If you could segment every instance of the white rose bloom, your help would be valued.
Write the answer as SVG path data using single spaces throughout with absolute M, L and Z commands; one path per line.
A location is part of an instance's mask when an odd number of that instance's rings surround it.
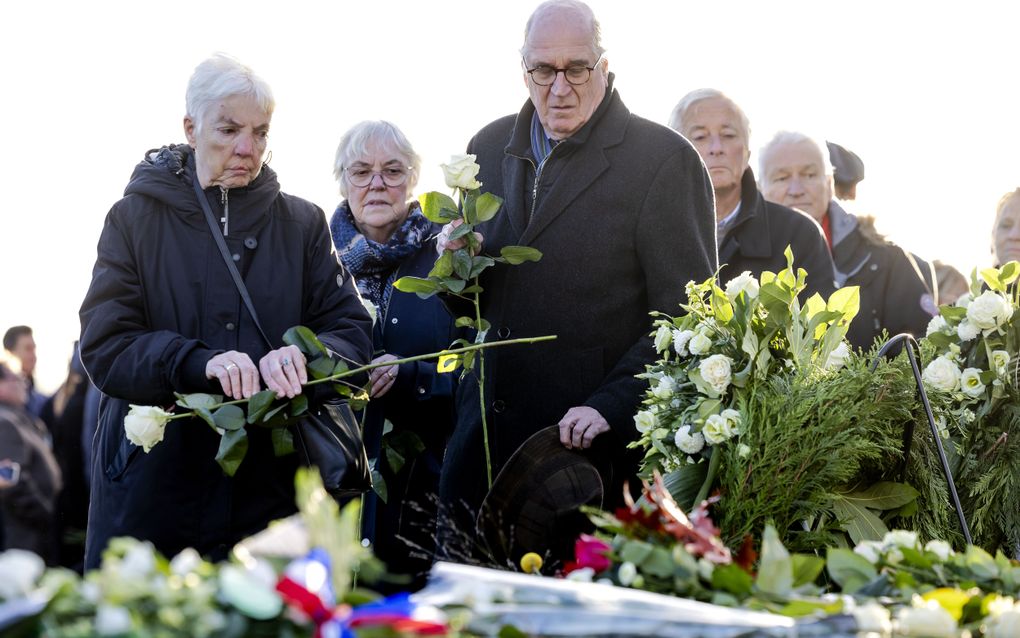
M 982 396 L 986 388 L 985 384 L 980 379 L 981 370 L 977 368 L 967 368 L 962 371 L 960 382 L 962 392 L 968 396 L 976 398 Z
M 124 420 L 125 430 L 128 440 L 135 445 L 142 447 L 147 454 L 156 444 L 163 440 L 165 427 L 172 415 L 158 407 L 130 405 L 130 409 Z
M 691 425 L 682 425 L 676 432 L 674 441 L 677 447 L 684 453 L 690 455 L 696 454 L 704 448 L 705 442 L 705 438 L 703 434 L 699 432 L 691 433 Z
M 726 296 L 732 301 L 736 299 L 742 292 L 746 294 L 746 299 L 749 301 L 756 298 L 759 292 L 759 283 L 749 271 L 745 271 L 738 276 L 732 279 L 726 284 L 725 291 Z
M 642 434 L 646 433 L 654 429 L 658 426 L 658 418 L 656 414 L 650 411 L 639 411 L 634 417 L 635 426 L 638 432 Z
M 948 559 L 954 552 L 951 545 L 947 542 L 942 540 L 932 540 L 927 543 L 924 548 L 926 552 L 930 552 L 936 555 L 940 561 L 947 561 Z
M 730 383 L 732 378 L 731 367 L 731 360 L 728 356 L 720 354 L 716 354 L 708 357 L 701 362 L 699 366 L 699 371 L 703 380 L 712 387 L 715 392 L 721 395 L 725 392 Z
M 689 352 L 693 355 L 700 355 L 708 352 L 712 345 L 712 342 L 710 338 L 702 332 L 696 332 L 690 339 L 687 345 Z
M 929 321 L 926 331 L 926 336 L 930 336 L 935 333 L 939 333 L 946 332 L 949 327 L 944 317 L 937 315 Z
M 630 586 L 633 582 L 637 575 L 637 569 L 633 562 L 625 561 L 619 566 L 617 574 L 618 579 L 621 585 L 626 586 Z
M 727 421 L 728 426 L 733 435 L 738 435 L 742 433 L 742 417 L 739 411 L 732 409 L 723 409 L 720 416 Z
M 824 369 L 832 371 L 839 371 L 845 364 L 847 359 L 850 355 L 850 350 L 846 341 L 841 341 L 832 351 L 825 362 Z
M 694 335 L 694 332 L 690 330 L 685 330 L 675 329 L 672 334 L 673 346 L 678 355 L 683 356 L 687 356 L 688 353 L 687 348 L 688 343 Z
M 195 549 L 191 548 L 186 548 L 179 553 L 170 561 L 169 566 L 172 573 L 183 578 L 186 575 L 194 571 L 201 565 L 202 561 L 201 557 Z
M 971 293 L 969 292 L 965 293 L 958 298 L 954 305 L 957 307 L 965 308 L 968 307 L 973 298 Z
M 877 541 L 863 540 L 855 546 L 853 552 L 863 557 L 873 564 L 877 564 L 881 558 L 883 551 L 883 544 Z
M 572 571 L 564 577 L 567 580 L 579 582 L 592 582 L 595 573 L 593 568 L 589 567 L 583 567 Z
M 884 636 L 889 634 L 891 631 L 890 613 L 888 609 L 875 601 L 871 601 L 865 605 L 853 608 L 851 612 L 857 624 L 857 631 L 863 633 L 876 633 Z
M 709 416 L 706 420 L 702 430 L 705 440 L 712 445 L 717 445 L 729 439 L 733 435 L 732 430 L 727 420 L 717 413 Z
M 747 458 L 751 452 L 751 448 L 746 444 L 740 444 L 737 451 L 740 458 Z
M 95 619 L 95 630 L 98 635 L 108 635 L 113 636 L 130 634 L 133 628 L 130 614 L 128 610 L 123 607 L 106 604 L 101 604 L 97 607 Z
M 476 155 L 470 154 L 457 154 L 451 156 L 450 164 L 441 164 L 445 181 L 448 187 L 469 190 L 478 188 L 482 185 L 475 178 L 480 169 L 476 161 Z
M 1011 302 L 1002 294 L 990 290 L 984 292 L 967 306 L 967 317 L 974 325 L 983 330 L 989 330 L 999 327 L 1012 317 L 1013 309 Z
M 1009 352 L 1005 350 L 994 350 L 991 354 L 991 367 L 999 377 L 1004 377 L 1008 375 L 1008 368 L 1011 358 Z
M 958 390 L 960 386 L 961 372 L 958 366 L 946 356 L 940 356 L 928 364 L 924 370 L 922 376 L 923 382 L 927 385 L 937 390 L 948 392 L 952 392 Z
M 1020 609 L 1015 607 L 997 615 L 991 620 L 987 624 L 986 638 L 1015 638 L 1020 635 Z
M 8 600 L 25 596 L 33 589 L 45 570 L 45 564 L 41 557 L 30 551 L 18 549 L 9 549 L 0 554 L 0 599 Z
M 935 600 L 925 601 L 919 597 L 915 597 L 913 607 L 904 607 L 897 612 L 895 628 L 899 635 L 910 636 L 923 636 L 929 638 L 952 638 L 958 635 L 957 621 Z
M 655 334 L 654 341 L 656 352 L 662 353 L 670 347 L 670 343 L 672 332 L 668 325 L 660 325 Z
M 882 541 L 885 546 L 890 548 L 894 547 L 909 548 L 913 549 L 917 547 L 918 541 L 918 536 L 916 532 L 904 530 L 893 530 L 886 533 Z
M 980 329 L 968 319 L 965 319 L 957 326 L 956 333 L 960 340 L 966 342 L 975 339 L 980 333 Z
M 652 395 L 656 398 L 662 400 L 668 400 L 672 397 L 676 387 L 676 382 L 671 376 L 663 376 L 652 390 Z

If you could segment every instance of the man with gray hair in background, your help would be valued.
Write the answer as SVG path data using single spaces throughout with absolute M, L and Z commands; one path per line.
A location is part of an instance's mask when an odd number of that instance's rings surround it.
M 890 336 L 906 332 L 918 337 L 923 336 L 934 309 L 933 296 L 915 259 L 910 253 L 888 241 L 875 230 L 873 218 L 850 215 L 833 198 L 833 171 L 824 145 L 803 133 L 783 131 L 776 134 L 759 153 L 759 184 L 767 200 L 805 211 L 821 224 L 832 250 L 837 286 L 860 286 L 860 311 L 848 330 L 847 338 L 854 347 L 869 350 L 884 328 Z
M 556 425 L 564 448 L 597 451 L 610 469 L 603 473 L 606 507 L 621 501 L 623 481 L 633 477 L 638 457 L 625 445 L 637 437 L 633 419 L 646 383 L 634 377 L 656 358 L 650 338 L 652 311 L 677 312 L 688 281 L 710 279 L 717 266 L 712 185 L 694 148 L 674 131 L 631 114 L 615 91 L 597 20 L 588 6 L 575 0 L 553 0 L 538 6 L 527 23 L 521 65 L 530 98 L 519 112 L 490 123 L 469 142 L 468 152 L 477 155 L 483 189 L 504 198 L 503 211 L 481 228 L 486 253 L 497 254 L 503 245 L 526 245 L 540 250 L 541 261 L 511 267 L 499 263 L 483 275 L 482 315 L 491 323 L 489 339 L 557 334 L 557 340 L 532 347 L 494 349 L 486 354 L 486 396 L 494 475 L 524 441 L 544 427 Z M 461 534 L 472 535 L 474 514 L 485 495 L 486 479 L 477 383 L 462 382 L 458 391 L 458 421 L 444 464 L 440 495 L 451 525 Z M 449 226 L 439 240 L 441 248 L 457 249 L 463 240 L 448 241 Z M 514 550 L 542 552 L 543 548 L 527 547 Z M 510 530 L 515 521 L 503 521 Z

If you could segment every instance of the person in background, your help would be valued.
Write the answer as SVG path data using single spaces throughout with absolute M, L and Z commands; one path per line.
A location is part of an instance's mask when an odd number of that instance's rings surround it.
M 27 412 L 28 389 L 25 377 L 18 368 L 17 359 L 0 359 L 0 460 L 0 466 L 13 474 L 0 475 L 0 510 L 2 514 L 4 549 L 16 548 L 32 551 L 39 555 L 50 565 L 57 564 L 55 526 L 57 501 L 62 485 L 60 469 L 51 451 L 43 424 Z
M 1000 266 L 1012 260 L 1020 261 L 1020 187 L 1006 194 L 998 201 L 992 235 L 992 248 L 995 265 Z
M 940 305 L 951 305 L 955 303 L 957 299 L 968 292 L 970 288 L 970 282 L 966 276 L 950 264 L 935 260 L 933 264 L 938 284 L 938 297 Z
M 282 192 L 275 172 L 263 163 L 275 103 L 269 85 L 230 56 L 216 55 L 198 64 L 187 85 L 183 131 L 189 144 L 167 146 L 147 152 L 132 174 L 123 198 L 107 214 L 90 287 L 81 306 L 81 355 L 85 368 L 102 393 L 99 429 L 94 442 L 89 516 L 86 545 L 86 568 L 95 568 L 110 538 L 125 535 L 152 542 L 161 553 L 172 557 L 189 546 L 212 560 L 224 560 L 235 543 L 296 511 L 294 482 L 297 454 L 276 455 L 270 428 L 249 428 L 247 455 L 234 476 L 227 476 L 215 460 L 222 437 L 199 418 L 177 420 L 166 426 L 163 441 L 147 452 L 127 439 L 124 422 L 130 405 L 172 406 L 177 392 L 221 394 L 234 400 L 246 400 L 264 388 L 289 399 L 301 394 L 308 375 L 300 349 L 281 342 L 290 327 L 306 326 L 332 351 L 356 367 L 368 362 L 371 352 L 371 322 L 349 275 L 336 258 L 323 211 L 307 201 Z M 217 246 L 220 239 L 244 280 L 268 343 L 263 339 Z M 213 219 L 203 211 L 203 197 Z
M 693 143 L 709 171 L 714 190 L 720 270 L 718 278 L 721 286 L 746 271 L 759 278 L 763 271 L 778 272 L 786 267 L 785 250 L 789 245 L 793 253 L 795 266 L 806 270 L 807 276 L 804 299 L 818 292 L 825 300 L 834 290 L 833 264 L 827 243 L 818 223 L 806 214 L 766 200 L 758 189 L 749 161 L 750 126 L 746 115 L 735 102 L 718 90 L 708 88 L 691 91 L 681 99 L 672 112 L 669 125 Z
M 856 199 L 856 188 L 858 183 L 865 178 L 865 169 L 864 164 L 860 157 L 855 153 L 838 144 L 826 141 L 831 164 L 833 168 L 833 188 L 835 197 L 840 200 L 851 201 Z
M 427 277 L 436 259 L 434 239 L 440 228 L 424 217 L 412 194 L 419 177 L 421 159 L 405 136 L 395 125 L 384 121 L 363 121 L 343 134 L 336 153 L 334 171 L 343 199 L 331 218 L 330 230 L 341 260 L 355 280 L 361 295 L 376 308 L 373 343 L 375 363 L 445 350 L 458 335 L 452 318 L 438 297 L 426 299 L 394 290 L 393 282 L 404 276 Z M 363 517 L 365 537 L 373 541 L 375 553 L 393 573 L 413 575 L 412 590 L 422 587 L 433 558 L 440 468 L 454 421 L 453 397 L 457 373 L 439 374 L 436 361 L 418 361 L 376 368 L 371 374 L 370 400 L 363 417 L 366 445 L 384 482 L 385 500 L 368 493 Z M 383 437 L 384 422 L 392 423 L 392 430 Z M 391 462 L 402 458 L 399 468 Z
M 40 416 L 47 397 L 36 390 L 35 385 L 34 374 L 37 361 L 36 348 L 33 332 L 31 327 L 24 325 L 10 327 L 4 335 L 3 342 L 4 349 L 20 361 L 21 373 L 26 379 L 28 390 L 28 400 L 26 408 L 29 413 L 36 417 Z
M 821 224 L 831 248 L 838 287 L 855 285 L 860 287 L 860 310 L 848 329 L 847 340 L 856 348 L 868 350 L 885 329 L 892 336 L 906 331 L 919 338 L 925 335 L 927 325 L 936 310 L 934 292 L 925 282 L 924 272 L 910 253 L 885 239 L 875 230 L 873 220 L 849 214 L 833 199 L 833 171 L 823 145 L 803 133 L 785 131 L 777 133 L 759 153 L 759 184 L 767 200 L 803 210 Z

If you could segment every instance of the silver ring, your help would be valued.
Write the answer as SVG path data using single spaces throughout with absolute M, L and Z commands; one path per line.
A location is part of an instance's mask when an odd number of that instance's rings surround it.
M 281 360 L 281 367 L 283 367 L 287 366 L 291 364 L 291 360 L 289 358 L 285 358 Z
M 391 380 L 394 378 L 392 373 L 390 372 L 386 372 L 385 374 L 387 378 Z
M 225 370 L 229 372 L 231 368 L 236 368 L 238 367 L 235 363 L 231 362 L 224 366 Z

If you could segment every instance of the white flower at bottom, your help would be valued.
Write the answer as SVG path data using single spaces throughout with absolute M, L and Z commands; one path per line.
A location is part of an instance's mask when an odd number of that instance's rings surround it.
M 728 420 L 718 414 L 708 416 L 702 430 L 705 440 L 712 445 L 717 445 L 731 438 L 735 433 Z
M 923 382 L 934 389 L 949 392 L 955 391 L 959 389 L 961 373 L 958 365 L 946 356 L 940 356 L 928 364 L 925 368 L 922 375 Z
M 637 575 L 637 569 L 633 562 L 626 561 L 621 563 L 618 569 L 617 576 L 621 585 L 626 586 L 630 586 L 633 582 Z
M 824 369 L 832 371 L 838 371 L 845 365 L 846 361 L 850 355 L 850 350 L 846 341 L 841 341 L 832 351 L 825 362 Z
M 635 426 L 638 432 L 642 434 L 646 433 L 658 427 L 658 419 L 655 413 L 648 411 L 639 411 L 634 417 Z
M 986 638 L 1015 638 L 1020 635 L 1020 608 L 1015 607 L 1003 612 L 990 619 L 987 624 Z
M 926 336 L 930 336 L 935 333 L 943 333 L 947 331 L 949 327 L 944 317 L 940 315 L 936 315 L 928 323 L 926 331 Z
M 130 405 L 130 409 L 124 420 L 125 432 L 129 441 L 135 445 L 142 447 L 147 454 L 156 444 L 163 440 L 165 428 L 172 415 L 158 407 Z
M 883 544 L 877 541 L 863 540 L 854 547 L 853 551 L 873 564 L 877 564 L 881 558 L 883 553 Z
M 733 302 L 741 293 L 745 293 L 747 301 L 754 299 L 758 296 L 760 288 L 758 282 L 752 274 L 748 271 L 744 271 L 743 273 L 728 281 L 725 287 L 725 296 Z
M 583 567 L 572 571 L 565 576 L 566 580 L 581 582 L 592 582 L 595 573 L 593 568 L 589 567 Z
M 986 388 L 985 384 L 980 379 L 981 370 L 977 368 L 967 368 L 962 371 L 960 382 L 962 392 L 968 396 L 976 398 L 982 396 Z
M 863 633 L 872 632 L 887 636 L 891 631 L 890 613 L 888 609 L 875 601 L 871 601 L 865 605 L 853 608 L 851 612 L 857 624 L 857 631 Z
M 690 339 L 687 345 L 689 352 L 693 355 L 700 355 L 708 352 L 712 345 L 711 339 L 703 332 L 696 332 Z
M 23 597 L 31 591 L 45 570 L 45 564 L 42 558 L 30 551 L 18 549 L 9 549 L 0 554 L 0 599 L 8 600 Z
M 951 545 L 947 542 L 942 540 L 932 540 L 927 543 L 924 548 L 926 552 L 934 553 L 944 563 L 954 552 Z
M 739 411 L 734 409 L 724 409 L 720 414 L 721 417 L 726 420 L 730 432 L 733 437 L 742 433 L 742 417 Z
M 705 442 L 705 437 L 699 432 L 691 433 L 691 425 L 682 425 L 677 431 L 675 437 L 675 444 L 683 453 L 691 455 L 699 452 L 704 448 Z
M 913 549 L 917 547 L 918 541 L 918 536 L 916 532 L 898 529 L 887 532 L 883 538 L 883 544 L 888 548 L 896 547 Z
M 668 325 L 660 325 L 657 330 L 654 337 L 654 344 L 656 351 L 660 353 L 665 351 L 670 347 L 670 343 L 672 336 L 672 331 Z
M 746 444 L 741 443 L 738 447 L 737 451 L 740 458 L 747 458 L 751 452 L 751 448 Z
M 671 398 L 676 388 L 676 382 L 671 376 L 665 376 L 660 379 L 655 387 L 651 391 L 654 397 L 661 400 L 667 400 Z
M 720 354 L 715 354 L 704 359 L 699 365 L 699 371 L 703 380 L 719 395 L 724 394 L 732 379 L 732 373 L 731 369 L 732 361 L 728 356 Z
M 929 638 L 951 638 L 958 635 L 957 621 L 935 600 L 925 601 L 919 597 L 915 596 L 912 607 L 904 607 L 897 612 L 895 630 L 904 636 L 923 636 Z
M 991 369 L 995 371 L 997 376 L 1002 377 L 1006 377 L 1008 374 L 1008 368 L 1011 358 L 1009 352 L 1005 350 L 994 350 L 991 354 Z
M 133 628 L 130 612 L 123 607 L 106 604 L 101 604 L 97 607 L 95 619 L 95 629 L 97 634 L 109 636 L 123 635 L 131 633 Z
M 672 334 L 673 347 L 677 354 L 681 356 L 687 356 L 688 353 L 687 348 L 688 343 L 694 335 L 694 332 L 690 330 L 685 330 L 675 329 Z
M 1011 302 L 1005 295 L 991 290 L 987 290 L 971 302 L 967 307 L 967 319 L 981 330 L 989 330 L 999 327 L 1010 319 L 1013 313 L 1013 308 Z
M 980 334 L 980 330 L 977 326 L 967 319 L 965 319 L 957 326 L 956 333 L 960 340 L 965 342 L 973 340 Z

